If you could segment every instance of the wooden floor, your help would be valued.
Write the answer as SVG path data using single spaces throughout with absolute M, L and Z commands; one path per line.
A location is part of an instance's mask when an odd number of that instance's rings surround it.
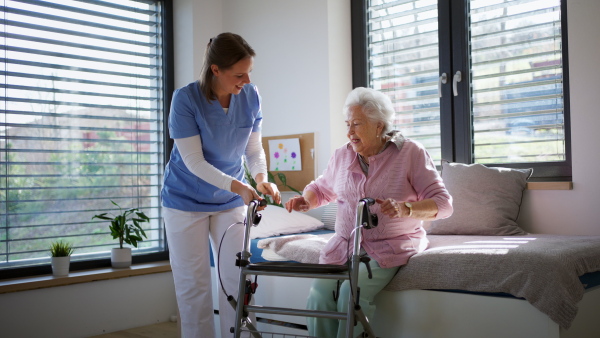
M 178 324 L 175 322 L 164 322 L 147 326 L 130 329 L 96 336 L 93 338 L 179 338 L 178 329 Z

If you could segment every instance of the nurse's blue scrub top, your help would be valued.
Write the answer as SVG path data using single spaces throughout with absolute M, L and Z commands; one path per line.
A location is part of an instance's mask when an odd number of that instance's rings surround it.
M 200 134 L 203 153 L 207 162 L 223 172 L 245 183 L 243 163 L 243 157 L 251 132 L 260 131 L 262 122 L 261 101 L 257 88 L 252 84 L 246 84 L 238 95 L 232 95 L 227 115 L 217 100 L 208 102 L 200 90 L 199 82 L 196 81 L 174 91 L 169 119 L 170 137 L 174 139 L 191 137 Z M 194 175 L 186 167 L 176 145 L 174 145 L 165 172 L 161 197 L 163 206 L 184 211 L 213 212 L 225 210 L 244 205 L 243 199 L 237 194 L 218 188 Z

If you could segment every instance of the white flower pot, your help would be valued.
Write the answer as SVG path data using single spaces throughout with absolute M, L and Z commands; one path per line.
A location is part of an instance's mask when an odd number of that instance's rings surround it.
M 51 264 L 52 268 L 53 276 L 58 277 L 68 276 L 69 272 L 70 262 L 70 256 L 64 256 L 60 257 L 51 257 Z
M 127 268 L 131 266 L 132 258 L 131 252 L 131 248 L 112 248 L 111 253 L 111 264 L 113 268 Z

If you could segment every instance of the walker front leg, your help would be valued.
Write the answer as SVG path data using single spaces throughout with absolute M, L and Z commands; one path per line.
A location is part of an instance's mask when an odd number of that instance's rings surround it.
M 246 288 L 246 274 L 244 270 L 244 267 L 249 264 L 251 255 L 250 250 L 250 232 L 251 226 L 260 223 L 260 215 L 256 214 L 258 205 L 263 206 L 266 204 L 266 200 L 252 200 L 249 204 L 245 224 L 245 228 L 242 251 L 237 254 L 236 265 L 240 266 L 240 276 L 238 290 L 238 297 L 237 301 L 230 295 L 231 299 L 228 298 L 229 303 L 236 309 L 235 325 L 233 329 L 234 337 L 239 338 L 241 333 L 242 319 L 246 320 L 248 326 L 251 330 L 256 332 L 256 329 L 247 317 L 247 314 L 244 308 L 244 303 Z M 260 338 L 260 334 L 253 333 L 253 337 Z
M 356 220 L 354 232 L 354 248 L 351 262 L 350 277 L 349 281 L 351 290 L 348 302 L 348 318 L 346 324 L 346 336 L 349 338 L 353 336 L 355 318 L 355 310 L 360 313 L 363 318 L 368 322 L 361 309 L 360 309 L 358 289 L 359 267 L 361 260 L 360 256 L 361 252 L 362 232 L 363 226 L 370 228 L 377 226 L 377 221 L 376 217 L 372 219 L 368 209 L 369 206 L 376 202 L 370 198 L 364 198 L 359 201 L 357 207 Z M 365 330 L 372 335 L 373 333 L 369 325 L 363 325 Z

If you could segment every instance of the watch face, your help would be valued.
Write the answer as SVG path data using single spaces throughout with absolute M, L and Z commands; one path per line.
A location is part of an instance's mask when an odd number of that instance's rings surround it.
M 409 208 L 412 208 L 412 204 L 408 202 L 405 202 L 405 206 Z

